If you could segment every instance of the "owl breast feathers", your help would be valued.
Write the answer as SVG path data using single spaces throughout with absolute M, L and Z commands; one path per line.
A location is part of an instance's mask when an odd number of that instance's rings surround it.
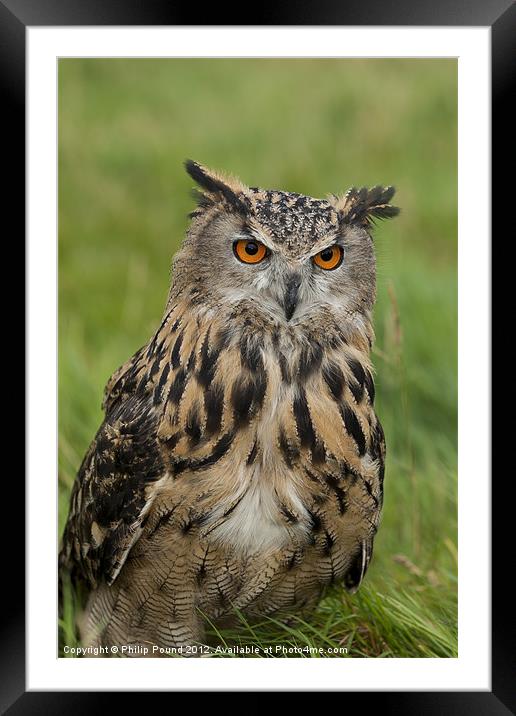
M 171 287 L 163 319 L 153 338 L 110 378 L 104 394 L 105 419 L 91 445 L 75 482 L 60 558 L 60 568 L 89 586 L 89 600 L 79 627 L 86 644 L 153 644 L 173 647 L 203 641 L 203 615 L 222 623 L 240 610 L 250 618 L 306 612 L 316 604 L 325 585 L 341 582 L 349 591 L 358 588 L 368 566 L 382 506 L 385 446 L 382 428 L 374 410 L 374 386 L 369 355 L 373 337 L 371 314 L 375 299 L 375 264 L 371 230 L 374 219 L 394 216 L 399 210 L 389 204 L 394 188 L 350 189 L 345 195 L 322 200 L 291 193 L 249 187 L 188 161 L 187 170 L 200 187 L 188 234 L 174 261 Z

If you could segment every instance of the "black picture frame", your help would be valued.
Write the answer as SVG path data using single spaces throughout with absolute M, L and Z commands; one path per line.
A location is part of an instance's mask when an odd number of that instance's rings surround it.
M 15 221 L 16 230 L 10 233 L 9 249 L 23 246 L 25 207 L 25 48 L 27 27 L 41 26 L 162 25 L 192 25 L 199 8 L 178 7 L 164 0 L 29 0 L 0 0 L 0 85 L 3 108 L 2 115 L 4 147 L 9 146 L 11 155 L 4 194 L 5 210 Z M 275 7 L 253 7 L 253 25 L 299 25 L 490 26 L 492 31 L 492 167 L 494 177 L 506 162 L 514 132 L 505 103 L 509 94 L 516 28 L 516 6 L 508 0 L 436 0 L 417 4 L 408 0 L 394 4 L 375 0 L 353 0 L 339 3 L 335 0 L 322 0 L 312 4 L 302 0 L 297 3 L 285 2 Z M 349 700 L 361 699 L 359 708 L 380 708 L 382 713 L 460 715 L 516 713 L 516 651 L 510 628 L 514 612 L 512 592 L 505 578 L 510 561 L 502 531 L 513 520 L 514 502 L 510 493 L 514 491 L 512 476 L 502 470 L 493 481 L 492 494 L 494 509 L 492 567 L 493 582 L 492 603 L 492 692 L 389 692 L 345 693 L 346 709 L 350 709 Z M 9 503 L 20 507 L 15 530 L 8 533 L 17 537 L 4 542 L 2 572 L 6 579 L 2 590 L 0 672 L 0 711 L 11 715 L 48 713 L 89 714 L 103 702 L 113 703 L 113 694 L 65 692 L 25 692 L 25 601 L 24 532 L 21 525 L 25 486 L 19 474 L 9 477 Z M 513 192 L 511 181 L 500 181 L 492 195 L 493 237 L 497 225 L 507 221 Z M 225 25 L 246 24 L 230 12 L 227 18 L 219 6 L 202 12 L 203 24 Z M 493 314 L 493 328 L 504 319 Z M 139 694 L 132 694 L 133 707 L 139 703 Z M 17 383 L 15 402 L 22 402 Z

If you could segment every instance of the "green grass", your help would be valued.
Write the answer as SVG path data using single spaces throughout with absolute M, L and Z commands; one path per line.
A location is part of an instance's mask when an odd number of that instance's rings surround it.
M 402 215 L 377 227 L 378 301 L 375 316 L 377 340 L 373 356 L 377 371 L 377 408 L 386 432 L 388 451 L 383 521 L 375 542 L 375 556 L 360 592 L 352 597 L 331 589 L 309 622 L 286 627 L 269 620 L 211 636 L 220 644 L 347 646 L 348 656 L 451 657 L 457 654 L 457 162 L 457 65 L 451 60 L 69 60 L 59 62 L 59 518 L 61 531 L 67 515 L 69 492 L 84 453 L 101 420 L 101 390 L 112 371 L 146 341 L 158 326 L 166 298 L 171 255 L 178 249 L 193 205 L 188 193 L 193 183 L 181 167 L 186 157 L 232 172 L 251 184 L 322 196 L 358 184 L 395 183 Z M 62 624 L 67 644 L 73 639 L 74 601 L 69 595 Z

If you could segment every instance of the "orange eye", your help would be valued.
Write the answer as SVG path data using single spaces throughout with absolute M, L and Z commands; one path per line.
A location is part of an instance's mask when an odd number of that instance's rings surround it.
M 250 264 L 256 264 L 262 261 L 267 254 L 267 250 L 265 246 L 257 240 L 251 239 L 237 240 L 233 245 L 233 249 L 235 254 L 240 261 Z
M 323 250 L 314 256 L 313 259 L 314 263 L 321 268 L 327 270 L 331 270 L 337 268 L 342 263 L 343 255 L 343 250 L 341 246 L 337 245 L 333 245 Z

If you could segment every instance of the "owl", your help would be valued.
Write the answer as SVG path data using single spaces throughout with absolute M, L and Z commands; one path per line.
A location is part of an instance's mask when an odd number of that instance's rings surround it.
M 171 286 L 162 320 L 152 339 L 110 377 L 104 395 L 105 418 L 84 459 L 75 482 L 60 554 L 60 570 L 86 586 L 89 596 L 79 627 L 84 644 L 102 646 L 150 644 L 159 651 L 203 643 L 205 622 L 226 624 L 239 612 L 250 620 L 272 615 L 279 619 L 310 613 L 327 585 L 340 584 L 349 591 L 357 590 L 370 563 L 383 500 L 385 439 L 374 408 L 375 392 L 370 355 L 373 340 L 372 311 L 376 296 L 374 250 L 371 233 L 375 219 L 394 217 L 399 210 L 389 204 L 395 188 L 351 188 L 344 195 L 318 199 L 295 193 L 251 187 L 189 160 L 185 167 L 199 188 L 195 190 L 197 202 L 185 240 L 173 262 Z

